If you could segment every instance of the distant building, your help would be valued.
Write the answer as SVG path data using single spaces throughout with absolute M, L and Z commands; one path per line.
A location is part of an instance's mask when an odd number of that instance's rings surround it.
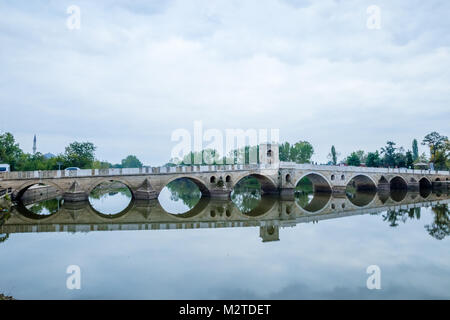
M 44 153 L 44 158 L 48 160 L 49 159 L 57 157 L 53 154 L 51 153 L 46 153 L 45 155 Z
M 36 142 L 37 138 L 36 140 L 36 135 L 34 135 L 33 144 L 33 154 L 35 154 L 37 150 L 37 146 Z

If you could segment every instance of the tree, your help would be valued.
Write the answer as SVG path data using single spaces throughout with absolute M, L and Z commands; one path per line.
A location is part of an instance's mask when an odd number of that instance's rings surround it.
M 350 166 L 360 166 L 361 163 L 359 155 L 355 152 L 354 153 L 353 151 L 351 155 L 347 157 L 346 163 Z
M 360 161 L 360 163 L 364 163 L 366 162 L 366 158 L 367 158 L 364 151 L 362 150 L 358 150 L 354 153 L 356 153 Z
M 134 155 L 128 155 L 126 158 L 121 161 L 121 164 L 123 168 L 142 168 L 143 165 L 141 161 Z
M 303 163 L 310 163 L 311 158 L 314 152 L 314 149 L 312 145 L 307 141 L 300 141 L 290 148 L 290 160 L 300 164 Z
M 11 165 L 11 170 L 15 170 L 23 154 L 23 153 L 19 146 L 15 141 L 14 137 L 11 133 L 7 132 L 0 135 L 0 163 L 5 163 Z
M 412 168 L 414 163 L 413 154 L 414 153 L 409 150 L 406 153 L 406 167 L 408 168 Z
M 414 139 L 412 145 L 412 153 L 413 161 L 415 161 L 419 158 L 418 143 L 416 139 Z
M 397 148 L 393 147 L 396 145 L 395 143 L 391 141 L 387 141 L 386 146 L 381 148 L 381 154 L 384 154 L 384 158 L 383 159 L 384 165 L 394 167 L 396 162 L 395 159 L 395 152 Z
M 69 146 L 65 148 L 65 163 L 66 167 L 77 167 L 86 169 L 88 168 L 92 168 L 93 163 L 95 159 L 95 152 L 96 148 L 93 143 L 89 142 L 72 142 Z
M 328 157 L 331 161 L 332 164 L 335 165 L 337 164 L 337 159 L 338 153 L 337 153 L 334 145 L 332 145 L 330 155 L 329 153 Z
M 279 149 L 279 160 L 282 161 L 286 162 L 290 161 L 290 151 L 291 147 L 288 141 L 284 143 L 280 144 Z
M 367 167 L 378 167 L 381 165 L 381 161 L 380 156 L 378 151 L 374 152 L 369 152 L 367 155 L 366 162 L 365 162 Z
M 289 161 L 299 163 L 309 163 L 311 158 L 314 153 L 314 149 L 312 145 L 307 141 L 300 141 L 291 146 L 288 142 L 286 142 L 280 145 L 279 152 L 279 157 L 280 161 Z
M 430 148 L 431 160 L 433 162 L 436 155 L 436 154 L 440 149 L 444 148 L 448 140 L 448 136 L 442 136 L 438 133 L 436 132 L 432 132 L 424 137 L 423 142 L 422 140 L 422 145 L 426 145 Z

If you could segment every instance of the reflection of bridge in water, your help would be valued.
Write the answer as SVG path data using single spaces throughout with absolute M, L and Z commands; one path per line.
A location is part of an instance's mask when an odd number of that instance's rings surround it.
M 401 210 L 445 204 L 450 202 L 448 194 L 442 193 L 435 193 L 421 194 L 417 192 L 400 194 L 390 193 L 361 193 L 354 198 L 332 195 L 317 195 L 304 207 L 300 206 L 298 201 L 284 200 L 278 197 L 270 196 L 263 197 L 258 206 L 244 215 L 232 201 L 207 198 L 202 198 L 194 208 L 183 214 L 170 214 L 163 209 L 157 200 L 143 201 L 132 201 L 128 207 L 123 212 L 113 215 L 106 215 L 98 212 L 90 206 L 89 202 L 65 203 L 58 212 L 48 215 L 40 215 L 32 213 L 23 206 L 18 206 L 13 209 L 9 217 L 0 228 L 0 234 L 39 232 L 84 232 L 130 230 L 159 230 L 209 228 L 260 227 L 260 235 L 263 241 L 270 241 L 279 240 L 279 228 L 294 226 L 299 223 L 305 223 L 350 216 L 384 212 L 390 210 Z

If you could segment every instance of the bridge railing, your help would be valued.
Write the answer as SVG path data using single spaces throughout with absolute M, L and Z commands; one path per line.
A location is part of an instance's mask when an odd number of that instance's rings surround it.
M 44 179 L 55 178 L 76 177 L 107 176 L 133 175 L 146 174 L 160 174 L 183 173 L 206 172 L 229 171 L 251 170 L 268 169 L 277 169 L 278 167 L 271 165 L 248 164 L 242 165 L 234 164 L 236 165 L 207 165 L 185 166 L 163 167 L 122 168 L 93 169 L 71 170 L 60 170 L 38 171 L 22 171 L 4 172 L 0 173 L 0 180 L 33 179 Z
M 424 170 L 417 169 L 397 168 L 381 168 L 367 167 L 345 166 L 322 165 L 304 164 L 298 164 L 290 162 L 281 162 L 280 168 L 292 169 L 315 170 L 320 171 L 320 170 L 344 172 L 356 172 L 379 173 L 400 173 L 421 174 L 446 175 L 450 175 L 450 171 Z

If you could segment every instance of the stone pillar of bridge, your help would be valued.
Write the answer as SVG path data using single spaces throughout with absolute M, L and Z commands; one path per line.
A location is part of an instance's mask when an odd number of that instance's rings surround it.
M 419 182 L 408 182 L 407 187 L 408 190 L 411 191 L 419 191 L 420 187 Z
M 89 195 L 82 189 L 77 181 L 74 181 L 70 187 L 63 195 L 64 201 L 66 202 L 87 201 Z
M 275 241 L 279 241 L 279 226 L 276 226 L 270 225 L 268 226 L 261 226 L 260 229 L 260 237 L 262 240 L 262 242 L 268 242 Z
M 378 182 L 377 186 L 377 190 L 382 193 L 389 193 L 390 191 L 390 184 L 387 180 L 386 178 L 382 177 Z
M 332 193 L 338 195 L 345 194 L 346 192 L 346 186 L 344 185 L 336 185 L 332 186 Z
M 136 200 L 150 200 L 155 199 L 158 197 L 158 193 L 154 190 L 148 178 L 146 178 L 142 184 L 137 190 L 133 191 L 133 194 Z
M 294 200 L 295 198 L 295 189 L 293 188 L 281 188 L 279 194 L 280 194 L 280 198 L 284 200 Z
M 230 199 L 231 197 L 231 189 L 225 187 L 221 188 L 222 187 L 217 187 L 209 190 L 209 195 L 211 198 L 222 199 Z

